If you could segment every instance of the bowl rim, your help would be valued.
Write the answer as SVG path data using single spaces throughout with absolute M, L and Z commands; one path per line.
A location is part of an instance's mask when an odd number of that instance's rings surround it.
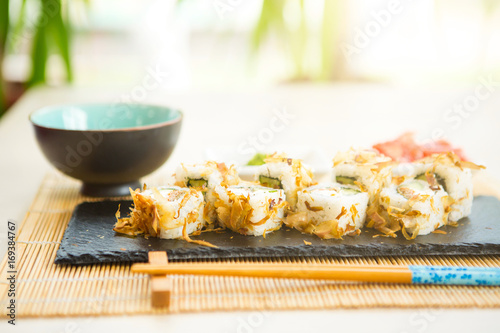
M 54 104 L 45 106 L 30 113 L 28 118 L 32 125 L 41 128 L 60 131 L 71 132 L 113 132 L 136 131 L 146 130 L 158 128 L 181 122 L 184 116 L 183 112 L 179 109 L 162 105 L 138 103 L 80 103 L 78 104 Z M 169 109 L 178 112 L 178 116 L 174 119 L 149 125 L 145 125 L 112 129 L 87 129 L 83 130 L 77 129 L 69 129 L 46 126 L 37 123 L 32 119 L 34 115 L 45 110 L 55 108 L 81 106 L 79 107 L 98 106 L 107 106 L 107 105 L 111 106 L 116 105 L 126 105 Z

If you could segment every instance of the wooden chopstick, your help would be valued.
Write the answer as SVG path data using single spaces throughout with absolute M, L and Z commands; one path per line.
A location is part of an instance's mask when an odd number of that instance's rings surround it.
M 367 267 L 320 265 L 278 265 L 256 264 L 223 264 L 219 265 L 215 264 L 171 264 L 167 265 L 134 264 L 131 269 L 132 272 L 139 273 L 144 273 L 154 275 L 177 274 L 211 275 L 280 278 L 316 279 L 335 280 L 348 280 L 372 282 L 411 283 L 411 271 L 405 267 Z
M 500 285 L 500 268 L 431 266 L 373 266 L 329 265 L 277 264 L 232 264 L 220 263 L 216 264 L 208 263 L 179 264 L 171 263 L 167 265 L 160 265 L 137 263 L 130 268 L 133 273 L 144 273 L 152 275 L 181 274 L 255 277 L 309 279 L 334 280 L 342 280 L 383 283 L 400 283 L 474 285 Z

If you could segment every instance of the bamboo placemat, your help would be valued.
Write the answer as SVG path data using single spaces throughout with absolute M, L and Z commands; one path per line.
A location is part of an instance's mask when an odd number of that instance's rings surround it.
M 500 307 L 500 287 L 432 286 L 422 286 L 297 280 L 193 276 L 172 276 L 173 286 L 170 309 L 155 309 L 150 306 L 149 276 L 130 274 L 130 264 L 104 264 L 88 266 L 59 266 L 54 264 L 55 255 L 75 205 L 83 201 L 97 200 L 83 197 L 79 194 L 79 183 L 59 174 L 52 173 L 46 176 L 34 201 L 17 231 L 17 315 L 21 317 L 101 315 L 111 315 L 226 310 L 259 310 L 390 307 Z M 382 264 L 391 265 L 423 264 L 436 265 L 462 265 L 500 267 L 500 256 L 421 256 L 417 257 L 323 258 L 301 258 L 242 260 L 224 260 L 228 262 L 287 262 L 330 263 L 352 265 Z M 7 257 L 0 263 L 0 303 L 3 308 L 9 300 L 7 296 L 8 286 L 6 281 Z M 166 178 L 156 176 L 148 179 L 147 183 L 152 186 L 164 182 Z

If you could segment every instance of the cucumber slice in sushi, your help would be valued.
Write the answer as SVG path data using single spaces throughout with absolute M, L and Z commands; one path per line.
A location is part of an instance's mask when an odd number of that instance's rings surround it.
M 262 185 L 276 189 L 283 189 L 285 193 L 287 201 L 291 210 L 295 210 L 297 202 L 297 192 L 315 184 L 312 171 L 308 167 L 304 165 L 300 159 L 287 158 L 284 154 L 280 155 L 274 154 L 265 158 L 265 164 L 260 166 L 256 171 L 255 178 Z
M 189 187 L 202 188 L 206 188 L 208 184 L 208 181 L 205 179 L 200 178 L 198 179 L 193 179 L 189 178 L 187 182 L 187 186 Z
M 175 173 L 176 183 L 177 186 L 199 189 L 203 190 L 206 205 L 203 213 L 203 217 L 206 222 L 214 226 L 218 224 L 216 211 L 214 205 L 216 198 L 214 195 L 215 188 L 223 183 L 227 185 L 237 185 L 240 181 L 235 166 L 227 166 L 223 163 L 218 163 L 214 161 L 207 161 L 203 163 L 193 164 L 180 164 L 177 168 Z
M 259 181 L 263 186 L 272 188 L 277 189 L 282 189 L 282 184 L 279 178 L 275 178 L 262 175 L 259 176 Z
M 348 185 L 355 185 L 355 181 L 357 181 L 356 177 L 338 176 L 336 176 L 336 182 L 341 184 Z

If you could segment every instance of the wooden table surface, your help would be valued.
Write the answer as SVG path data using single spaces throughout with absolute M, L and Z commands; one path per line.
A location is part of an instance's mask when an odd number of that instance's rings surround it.
M 344 84 L 340 85 L 286 85 L 258 91 L 168 93 L 160 90 L 149 92 L 145 98 L 135 102 L 168 105 L 183 109 L 185 116 L 181 136 L 173 155 L 159 172 L 165 172 L 180 162 L 201 160 L 206 147 L 250 145 L 257 140 L 256 144 L 301 144 L 318 146 L 331 158 L 336 151 L 353 146 L 367 146 L 380 141 L 391 139 L 408 130 L 415 131 L 420 139 L 431 139 L 443 134 L 453 143 L 463 148 L 472 161 L 487 166 L 489 175 L 498 180 L 500 164 L 498 143 L 500 139 L 500 88 L 495 86 L 487 97 L 478 98 L 475 92 L 477 86 L 454 88 L 397 88 L 381 85 Z M 376 309 L 372 310 L 334 310 L 299 312 L 292 311 L 261 313 L 243 312 L 112 318 L 44 319 L 20 319 L 16 332 L 24 327 L 27 331 L 50 332 L 92 332 L 119 328 L 150 328 L 160 326 L 171 332 L 188 328 L 218 332 L 273 332 L 285 329 L 289 331 L 315 329 L 349 328 L 377 332 L 377 323 L 386 332 L 440 332 L 444 329 L 462 331 L 473 328 L 485 332 L 498 332 L 500 327 L 494 316 L 500 315 L 499 310 L 446 310 L 418 309 L 414 310 Z M 41 87 L 32 90 L 23 97 L 0 122 L 0 220 L 4 226 L 0 231 L 0 255 L 4 255 L 6 247 L 6 221 L 10 219 L 20 223 L 35 195 L 42 178 L 51 167 L 38 149 L 28 117 L 31 112 L 46 105 L 91 102 L 113 103 L 120 100 L 134 88 L 85 88 L 81 87 L 53 88 Z M 272 126 L 277 116 L 285 126 Z M 0 330 L 10 329 L 2 318 Z M 493 189 L 497 186 L 495 181 L 488 185 Z M 262 135 L 263 131 L 273 134 L 269 137 Z

